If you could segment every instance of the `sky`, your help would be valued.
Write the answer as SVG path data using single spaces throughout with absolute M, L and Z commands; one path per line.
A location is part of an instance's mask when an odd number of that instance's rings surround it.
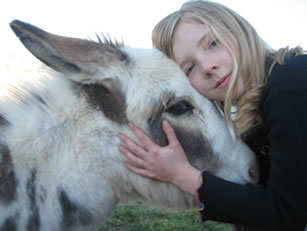
M 88 0 L 84 1 L 68 0 L 11 0 L 1 5 L 0 14 L 0 33 L 1 37 L 0 50 L 0 56 L 7 53 L 16 53 L 20 48 L 24 49 L 9 27 L 9 23 L 14 19 L 18 19 L 35 25 L 49 32 L 65 36 L 83 38 L 95 38 L 95 33 L 102 33 L 108 35 L 113 38 L 122 39 L 127 45 L 138 47 L 151 47 L 151 32 L 155 24 L 164 17 L 170 13 L 178 9 L 185 0 Z M 255 28 L 263 39 L 275 49 L 287 46 L 291 47 L 300 45 L 307 50 L 307 0 L 259 0 L 255 1 L 247 0 L 215 0 L 229 7 L 247 19 Z

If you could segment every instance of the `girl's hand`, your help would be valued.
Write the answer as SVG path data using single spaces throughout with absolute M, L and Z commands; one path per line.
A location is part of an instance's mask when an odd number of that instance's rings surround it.
M 129 147 L 119 146 L 120 152 L 124 154 L 132 163 L 125 162 L 125 165 L 129 170 L 139 175 L 175 184 L 183 190 L 195 194 L 200 184 L 199 179 L 200 171 L 191 166 L 181 145 L 177 138 L 173 128 L 171 126 L 167 121 L 163 121 L 163 130 L 165 133 L 169 142 L 168 146 L 161 147 L 153 142 L 150 137 L 139 128 L 133 124 L 128 124 L 134 133 L 145 147 L 142 147 L 126 136 L 122 134 L 119 135 L 120 139 Z

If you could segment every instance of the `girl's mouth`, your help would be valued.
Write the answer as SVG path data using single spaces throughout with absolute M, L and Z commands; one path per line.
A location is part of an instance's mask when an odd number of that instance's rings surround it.
M 231 73 L 229 74 L 218 81 L 217 80 L 216 87 L 216 88 L 220 89 L 225 88 L 228 84 L 230 80 L 231 74 Z

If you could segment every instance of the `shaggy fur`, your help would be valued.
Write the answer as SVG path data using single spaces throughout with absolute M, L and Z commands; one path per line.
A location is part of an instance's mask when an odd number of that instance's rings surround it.
M 125 158 L 118 150 L 119 140 L 117 136 L 120 132 L 124 133 L 135 139 L 127 124 L 132 121 L 146 131 L 154 141 L 164 146 L 168 143 L 160 125 L 165 118 L 173 125 L 191 163 L 199 169 L 206 169 L 216 175 L 235 182 L 244 183 L 253 181 L 247 171 L 257 163 L 251 151 L 239 139 L 233 144 L 224 120 L 212 103 L 197 93 L 190 85 L 184 74 L 174 62 L 155 49 L 137 49 L 104 40 L 97 42 L 59 36 L 48 33 L 38 28 L 20 21 L 12 21 L 11 27 L 20 40 L 30 52 L 49 67 L 21 69 L 16 63 L 13 68 L 1 69 L 1 79 L 9 78 L 11 80 L 1 84 L 0 99 L 0 230 L 42 230 L 46 231 L 63 230 L 96 230 L 112 212 L 117 203 L 138 198 L 151 203 L 175 207 L 188 207 L 196 205 L 195 199 L 172 185 L 151 180 L 131 173 L 123 165 Z

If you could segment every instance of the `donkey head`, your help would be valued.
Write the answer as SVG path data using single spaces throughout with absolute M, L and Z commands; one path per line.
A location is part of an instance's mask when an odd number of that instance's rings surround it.
M 109 125 L 117 128 L 119 132 L 121 128 L 127 129 L 128 121 L 132 121 L 146 131 L 156 143 L 165 146 L 168 142 L 161 128 L 162 121 L 167 120 L 172 124 L 180 141 L 184 148 L 192 165 L 200 169 L 206 169 L 212 173 L 225 179 L 240 183 L 255 181 L 249 172 L 254 172 L 257 164 L 253 154 L 241 140 L 233 142 L 223 118 L 212 102 L 208 100 L 195 91 L 178 65 L 156 49 L 139 49 L 127 47 L 122 44 L 104 39 L 97 42 L 73 38 L 69 38 L 51 34 L 31 25 L 15 20 L 10 25 L 15 33 L 30 52 L 47 65 L 75 83 L 81 86 L 88 102 L 96 110 L 101 111 L 103 116 L 113 122 Z

